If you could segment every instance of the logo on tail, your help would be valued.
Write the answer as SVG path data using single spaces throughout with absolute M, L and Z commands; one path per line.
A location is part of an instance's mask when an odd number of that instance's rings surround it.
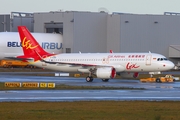
M 32 42 L 31 44 L 29 39 L 28 41 L 26 37 L 25 36 L 22 42 L 22 47 L 23 47 L 27 49 L 36 49 L 34 48 L 38 47 L 38 45 L 34 46 L 32 46 Z

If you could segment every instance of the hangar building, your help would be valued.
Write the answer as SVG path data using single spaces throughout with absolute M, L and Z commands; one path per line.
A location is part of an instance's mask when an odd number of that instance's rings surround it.
M 167 57 L 177 59 L 180 57 L 180 17 L 178 14 L 172 15 L 150 15 L 134 14 L 130 14 L 116 13 L 110 14 L 103 12 L 98 13 L 96 12 L 85 12 L 69 11 L 64 12 L 54 12 L 38 13 L 34 13 L 34 32 L 59 32 L 63 33 L 63 51 L 67 53 L 82 51 L 83 52 L 109 52 L 110 48 L 115 52 L 150 52 L 148 51 L 159 53 L 164 55 Z
M 8 14 L 4 14 L 2 15 L 1 13 L 0 18 L 0 32 L 10 31 L 10 15 Z
M 68 53 L 72 53 L 81 51 L 86 53 L 89 52 L 107 52 L 111 49 L 115 52 L 154 52 L 162 54 L 172 60 L 176 63 L 178 63 L 180 56 L 180 18 L 179 13 L 172 14 L 170 13 L 166 13 L 163 15 L 156 15 L 134 14 L 114 13 L 110 14 L 103 12 L 93 12 L 71 11 L 53 11 L 49 12 L 34 13 L 32 22 L 33 28 L 31 31 L 38 32 L 54 32 L 63 34 L 63 52 Z M 13 23 L 14 26 L 18 26 L 16 25 Z
M 15 12 L 11 12 L 11 14 L 0 14 L 0 32 L 17 32 L 17 26 L 21 25 L 25 25 L 29 30 L 29 31 L 33 32 L 34 28 L 33 30 L 34 23 L 33 25 L 34 16 L 33 18 L 33 13 L 29 13 Z

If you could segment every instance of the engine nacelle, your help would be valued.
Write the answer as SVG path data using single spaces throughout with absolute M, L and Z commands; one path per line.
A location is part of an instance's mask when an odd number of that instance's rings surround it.
M 115 68 L 109 67 L 101 67 L 103 68 L 98 68 L 96 71 L 96 75 L 98 78 L 105 79 L 115 78 L 116 76 L 116 72 Z
M 124 73 L 120 73 L 121 78 L 137 78 L 139 75 L 139 73 L 137 72 L 132 73 L 126 72 Z

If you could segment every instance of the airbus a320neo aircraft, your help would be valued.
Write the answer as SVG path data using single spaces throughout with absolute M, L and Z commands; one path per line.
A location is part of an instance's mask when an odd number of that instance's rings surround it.
M 159 54 L 153 53 L 112 53 L 114 52 L 108 53 L 82 53 L 60 54 L 53 54 L 49 53 L 42 49 L 40 45 L 38 43 L 25 26 L 19 26 L 18 29 L 20 37 L 22 43 L 22 47 L 24 52 L 24 55 L 16 57 L 19 59 L 26 60 L 31 64 L 35 66 L 53 70 L 57 71 L 68 72 L 78 72 L 87 73 L 90 75 L 86 77 L 86 82 L 90 82 L 94 81 L 92 76 L 93 74 L 97 76 L 97 78 L 101 78 L 103 81 L 107 81 L 110 79 L 115 78 L 116 74 L 120 74 L 122 75 L 125 73 L 133 73 L 132 76 L 137 75 L 138 72 L 153 72 L 166 71 L 172 69 L 175 65 L 164 56 Z

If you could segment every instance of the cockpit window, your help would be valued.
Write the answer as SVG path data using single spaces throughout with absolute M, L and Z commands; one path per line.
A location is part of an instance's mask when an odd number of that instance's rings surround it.
M 169 59 L 165 58 L 158 58 L 157 61 L 167 61 Z

